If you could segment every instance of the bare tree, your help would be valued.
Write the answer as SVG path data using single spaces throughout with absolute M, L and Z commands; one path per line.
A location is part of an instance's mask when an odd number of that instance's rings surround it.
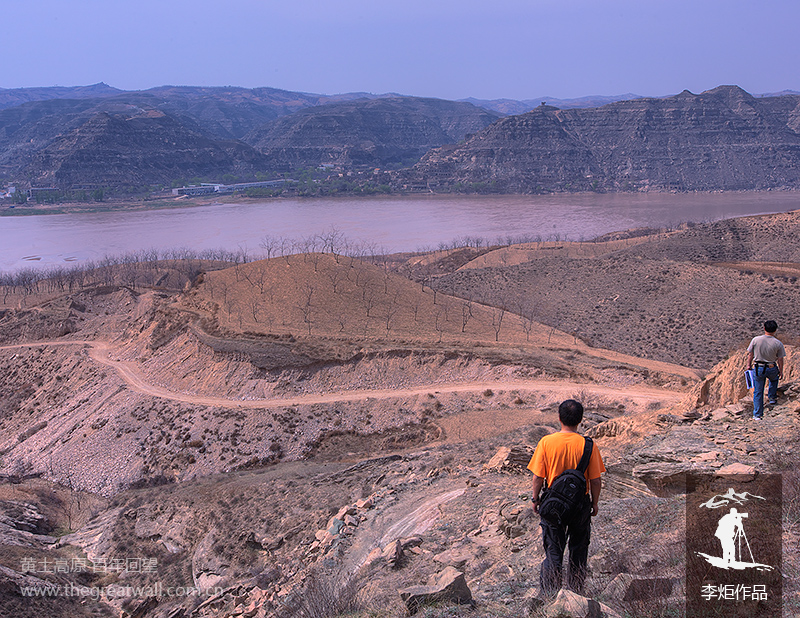
M 526 341 L 530 341 L 530 337 L 533 327 L 534 319 L 533 321 L 534 314 L 532 309 L 528 309 L 520 314 L 521 323 L 523 330 L 526 334 Z
M 273 253 L 277 252 L 280 245 L 280 239 L 276 238 L 272 236 L 266 236 L 261 239 L 259 246 L 265 250 L 267 259 L 271 259 Z
M 347 243 L 343 233 L 335 227 L 331 227 L 328 231 L 324 232 L 321 236 L 323 245 L 325 251 L 332 254 L 337 264 L 339 263 L 340 253 L 341 251 L 340 247 L 346 247 Z
M 345 272 L 340 268 L 336 265 L 330 265 L 330 268 L 326 268 L 325 274 L 330 281 L 332 286 L 332 290 L 335 295 L 337 292 L 337 287 L 339 283 L 345 276 Z
M 375 304 L 376 300 L 376 290 L 372 285 L 368 285 L 366 281 L 365 284 L 362 295 L 362 299 L 364 303 L 366 310 L 366 316 L 371 318 L 370 313 Z
M 400 306 L 397 302 L 397 296 L 395 299 L 387 304 L 384 308 L 383 316 L 385 319 L 385 324 L 387 335 L 389 334 L 390 330 L 391 323 L 395 316 L 398 312 L 400 310 Z
M 442 341 L 444 330 L 444 321 L 442 318 L 442 312 L 441 308 L 436 310 L 434 317 L 434 327 L 438 335 L 438 342 Z
M 251 312 L 254 322 L 259 323 L 259 315 L 261 311 L 261 303 L 259 298 L 255 297 L 250 299 L 249 304 Z
M 506 312 L 505 308 L 501 306 L 492 306 L 492 327 L 495 332 L 495 341 L 499 341 L 499 334 L 502 327 L 504 316 Z
M 472 300 L 464 300 L 461 304 L 461 332 L 465 333 L 466 326 L 469 320 L 473 317 L 472 308 Z
M 300 305 L 300 309 L 303 316 L 303 321 L 307 327 L 309 337 L 312 333 L 313 317 L 313 308 L 312 299 L 315 289 L 313 285 L 309 283 L 305 283 L 301 291 L 302 304 Z

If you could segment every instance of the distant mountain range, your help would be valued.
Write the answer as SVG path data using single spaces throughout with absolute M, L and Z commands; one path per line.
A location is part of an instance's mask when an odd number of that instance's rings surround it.
M 0 90 L 0 175 L 14 182 L 68 189 L 77 186 L 103 186 L 142 190 L 151 185 L 162 185 L 193 178 L 218 179 L 225 175 L 251 179 L 256 173 L 275 174 L 328 163 L 346 171 L 361 167 L 396 167 L 413 164 L 430 148 L 456 142 L 494 122 L 501 115 L 466 103 L 392 95 L 345 94 L 332 96 L 290 92 L 276 89 L 165 87 L 127 93 L 102 84 L 87 87 Z
M 143 91 L 123 91 L 102 83 L 83 87 L 0 89 L 0 178 L 22 186 L 70 188 L 100 186 L 123 191 L 144 191 L 195 178 L 209 179 L 266 177 L 320 167 L 340 173 L 378 168 L 393 171 L 396 186 L 452 191 L 483 190 L 512 192 L 653 189 L 704 190 L 743 188 L 797 187 L 800 164 L 800 93 L 789 91 L 755 98 L 737 87 L 723 87 L 698 95 L 686 92 L 673 97 L 647 98 L 628 95 L 560 100 L 545 97 L 528 101 L 471 99 L 458 101 L 362 93 L 320 95 L 267 88 L 201 87 L 161 87 Z
M 413 169 L 403 173 L 407 186 L 424 185 L 434 191 L 471 190 L 517 193 L 564 191 L 612 191 L 667 190 L 687 191 L 789 189 L 800 189 L 800 94 L 756 98 L 736 86 L 722 86 L 698 95 L 686 91 L 676 96 L 658 99 L 646 98 L 612 103 L 596 108 L 563 110 L 543 104 L 528 113 L 504 118 L 456 146 L 447 146 L 429 151 Z

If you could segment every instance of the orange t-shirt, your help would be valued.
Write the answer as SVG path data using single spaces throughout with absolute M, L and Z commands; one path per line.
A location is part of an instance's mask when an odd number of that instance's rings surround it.
M 528 467 L 535 475 L 547 480 L 548 487 L 565 469 L 576 469 L 583 454 L 585 440 L 580 434 L 569 432 L 557 432 L 543 437 L 539 441 Z M 589 480 L 600 478 L 601 473 L 605 472 L 605 468 L 597 446 L 594 443 L 587 470 L 585 474 L 587 481 L 587 493 L 589 489 Z

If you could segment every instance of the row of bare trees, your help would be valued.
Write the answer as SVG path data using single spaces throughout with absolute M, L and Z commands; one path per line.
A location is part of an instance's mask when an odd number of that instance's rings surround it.
M 348 315 L 331 316 L 323 300 L 322 281 L 335 296 L 347 288 L 362 307 L 365 325 L 358 327 L 366 333 L 367 323 L 380 324 L 388 336 L 403 314 L 408 322 L 418 323 L 420 316 L 420 301 L 402 304 L 397 291 L 390 284 L 393 268 L 386 251 L 377 244 L 369 241 L 352 241 L 335 227 L 324 232 L 299 239 L 271 236 L 262 237 L 259 254 L 241 247 L 234 251 L 219 249 L 198 252 L 183 248 L 160 251 L 152 249 L 133 252 L 70 266 L 62 265 L 39 269 L 27 268 L 11 273 L 0 273 L 0 297 L 5 305 L 10 295 L 69 293 L 92 285 L 124 285 L 132 288 L 173 285 L 179 286 L 203 272 L 233 267 L 237 282 L 245 280 L 259 295 L 237 298 L 224 280 L 207 280 L 211 296 L 222 303 L 231 317 L 237 315 L 238 321 L 269 322 L 270 329 L 277 318 L 264 308 L 265 296 L 273 302 L 275 291 L 270 285 L 266 268 L 243 268 L 246 263 L 262 259 L 283 258 L 288 264 L 294 255 L 313 265 L 318 278 L 304 282 L 293 304 L 301 316 L 306 332 L 310 335 L 323 318 L 337 320 L 342 333 L 348 330 Z M 426 270 L 427 274 L 419 282 L 432 295 L 433 327 L 442 336 L 448 329 L 467 333 L 469 323 L 476 319 L 475 307 L 478 303 L 490 310 L 490 318 L 483 313 L 484 327 L 491 326 L 495 340 L 499 340 L 509 312 L 517 315 L 528 340 L 534 323 L 535 309 L 522 303 L 510 308 L 504 295 L 442 301 L 434 283 L 434 273 Z M 464 237 L 453 242 L 466 246 L 482 247 L 486 241 L 479 238 Z M 319 267 L 324 253 L 332 256 L 338 267 Z M 508 237 L 506 241 L 521 242 L 526 239 Z M 367 263 L 380 268 L 364 268 Z M 455 296 L 458 292 L 451 288 L 450 295 Z
M 12 272 L 0 272 L 0 296 L 5 304 L 10 296 L 26 296 L 39 294 L 70 293 L 94 285 L 123 285 L 133 288 L 147 286 L 156 286 L 163 282 L 166 273 L 175 272 L 179 279 L 191 280 L 202 270 L 220 269 L 240 264 L 250 258 L 245 251 L 209 250 L 198 252 L 183 248 L 161 251 L 152 249 L 125 253 L 118 256 L 107 256 L 99 260 L 91 260 L 72 265 L 55 265 L 39 268 L 28 267 Z

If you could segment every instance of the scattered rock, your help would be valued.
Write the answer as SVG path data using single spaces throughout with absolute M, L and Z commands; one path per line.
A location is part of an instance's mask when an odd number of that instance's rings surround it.
M 355 506 L 359 509 L 363 509 L 367 510 L 373 508 L 374 504 L 374 501 L 372 497 L 368 497 L 370 498 L 360 499 L 356 501 Z
M 0 503 L 0 524 L 4 524 L 17 530 L 39 534 L 46 532 L 45 527 L 45 518 L 41 513 L 36 505 L 24 502 L 12 500 L 2 500 Z
M 730 413 L 728 409 L 724 408 L 719 408 L 711 411 L 711 421 L 717 422 L 727 420 L 730 418 Z
M 508 538 L 516 538 L 525 534 L 526 530 L 526 525 L 532 514 L 532 509 L 524 505 L 516 504 L 504 503 L 499 510 L 501 517 L 499 524 L 500 531 Z
M 734 481 L 742 482 L 746 482 L 754 480 L 757 474 L 756 470 L 753 466 L 737 462 L 728 465 L 721 468 L 717 471 L 717 475 L 727 477 Z
M 499 472 L 509 472 L 522 473 L 526 471 L 527 467 L 531 460 L 534 450 L 531 446 L 524 446 L 500 447 L 496 453 L 484 467 L 487 471 L 491 470 Z
M 159 598 L 150 596 L 143 599 L 138 599 L 132 602 L 131 605 L 126 608 L 125 614 L 131 618 L 141 618 L 143 617 L 157 606 L 159 602 Z
M 472 594 L 466 582 L 465 575 L 454 568 L 448 566 L 440 574 L 432 576 L 428 586 L 413 586 L 398 590 L 401 598 L 406 605 L 409 614 L 415 614 L 423 605 L 444 602 L 459 604 L 472 604 Z
M 220 585 L 226 577 L 231 565 L 215 552 L 213 548 L 217 533 L 216 529 L 212 529 L 205 535 L 196 548 L 192 558 L 192 574 L 195 587 L 202 588 L 212 588 Z
M 711 463 L 715 462 L 722 457 L 722 453 L 718 451 L 707 451 L 709 452 L 700 453 L 692 458 L 691 461 L 697 463 Z
M 400 539 L 393 541 L 384 547 L 382 551 L 382 556 L 386 561 L 390 568 L 395 569 L 399 568 L 402 564 L 404 557 L 403 547 Z
M 339 510 L 335 516 L 336 519 L 340 520 L 344 520 L 345 516 L 350 515 L 355 515 L 357 511 L 356 505 L 348 505 L 339 509 Z
M 544 615 L 548 618 L 621 618 L 620 615 L 607 606 L 595 600 L 587 598 L 565 589 L 561 589 L 553 602 L 544 609 Z

